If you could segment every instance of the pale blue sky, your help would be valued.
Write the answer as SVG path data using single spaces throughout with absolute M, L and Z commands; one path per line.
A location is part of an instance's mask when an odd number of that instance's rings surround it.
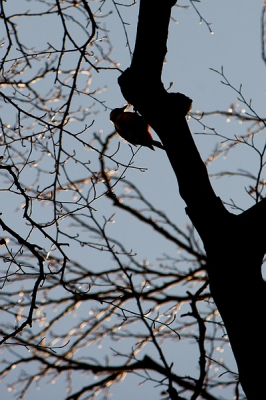
M 172 91 L 180 91 L 193 99 L 193 111 L 197 110 L 201 111 L 228 110 L 232 102 L 239 102 L 236 94 L 229 88 L 221 84 L 219 75 L 209 69 L 212 68 L 220 70 L 223 65 L 225 74 L 233 86 L 238 87 L 243 83 L 243 92 L 247 99 L 252 98 L 254 108 L 260 116 L 265 117 L 265 65 L 261 57 L 260 29 L 262 1 L 233 0 L 202 0 L 202 3 L 195 3 L 204 18 L 211 23 L 212 35 L 204 22 L 199 25 L 199 18 L 193 8 L 186 10 L 175 8 L 172 14 L 178 23 L 172 22 L 169 35 L 167 61 L 164 67 L 163 79 L 166 87 L 173 81 Z M 134 170 L 127 170 L 126 179 L 132 179 L 148 198 L 159 208 L 163 209 L 181 228 L 189 222 L 184 210 L 185 204 L 180 198 L 175 178 L 165 153 L 159 150 L 153 152 L 146 148 L 141 148 L 135 159 L 135 164 L 148 169 L 144 174 Z M 139 230 L 134 220 L 128 217 L 125 224 L 125 214 L 117 212 L 114 223 L 109 228 L 110 235 L 123 240 L 124 245 L 136 252 L 139 258 L 148 259 L 154 262 L 164 253 L 176 252 L 175 246 L 155 235 L 146 226 Z M 256 170 L 258 161 L 250 149 L 243 147 L 230 153 L 226 158 L 221 157 L 214 163 L 209 165 L 209 172 L 213 173 L 222 170 L 235 171 L 239 168 Z M 139 386 L 135 376 L 112 388 L 114 400 L 158 399 L 158 391 L 151 382 Z M 243 180 L 235 178 L 213 180 L 213 185 L 217 193 L 224 201 L 229 202 L 231 198 L 243 209 L 251 206 L 252 202 L 245 192 Z M 125 47 L 125 40 L 121 23 L 118 17 L 115 13 L 106 20 L 114 48 L 113 58 L 120 62 L 122 71 L 129 66 L 130 60 L 128 51 Z M 125 103 L 117 84 L 118 72 L 103 71 L 94 78 L 93 87 L 98 87 L 103 83 L 108 85 L 107 90 L 99 97 L 106 100 L 107 107 L 114 108 Z M 64 400 L 63 383 L 61 378 L 53 384 L 41 385 L 41 389 L 34 393 L 34 385 L 25 399 L 45 400 L 49 397 Z M 186 341 L 176 343 L 171 342 L 165 345 L 165 352 L 170 357 L 175 351 L 186 372 L 191 368 L 190 360 L 196 356 Z M 205 120 L 211 127 L 215 127 L 219 134 L 230 137 L 244 133 L 240 124 L 234 121 L 226 122 L 225 118 L 214 117 Z M 206 135 L 196 135 L 195 139 L 204 160 L 208 158 L 209 154 L 217 143 L 217 137 Z M 43 35 L 33 35 L 34 25 L 28 30 L 22 25 L 26 40 L 46 43 L 56 30 L 55 25 L 43 30 Z M 110 133 L 113 128 L 109 120 L 109 111 L 104 111 L 99 107 L 99 113 L 95 121 L 94 130 L 102 130 L 104 135 Z M 128 32 L 132 49 L 134 45 L 138 7 L 123 10 L 125 20 L 131 22 Z M 7 10 L 12 7 L 18 11 L 29 9 L 35 2 L 8 0 L 6 6 Z M 111 214 L 113 209 L 101 200 L 97 205 L 99 214 Z M 129 159 L 131 151 L 126 143 L 122 141 L 122 157 Z M 189 121 L 192 132 L 203 132 L 202 127 L 194 121 Z M 105 347 L 94 351 L 99 358 L 104 356 Z M 99 254 L 94 261 L 96 265 L 103 262 Z M 9 400 L 14 398 L 12 393 L 7 393 L 4 399 Z M 190 5 L 189 1 L 183 0 L 180 5 Z M 225 399 L 226 390 L 220 399 Z M 6 387 L 2 386 L 2 394 Z M 84 257 L 82 251 L 79 256 Z M 193 368 L 196 363 L 192 361 Z M 233 358 L 228 354 L 228 359 Z

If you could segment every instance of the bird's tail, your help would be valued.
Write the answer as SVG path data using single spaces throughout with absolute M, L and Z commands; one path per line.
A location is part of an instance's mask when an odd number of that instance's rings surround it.
M 165 149 L 161 142 L 154 140 L 152 141 L 152 145 L 164 150 L 165 150 Z

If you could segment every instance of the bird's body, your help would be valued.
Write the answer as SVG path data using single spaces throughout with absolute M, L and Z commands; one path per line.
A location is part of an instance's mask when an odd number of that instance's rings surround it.
M 134 145 L 139 145 L 148 147 L 154 151 L 154 146 L 164 149 L 161 143 L 157 141 L 153 140 L 152 136 L 149 129 L 149 126 L 144 119 L 144 118 L 135 112 L 127 112 L 123 111 L 128 107 L 126 106 L 122 108 L 117 108 L 113 110 L 110 114 L 110 120 L 114 123 L 116 130 L 119 135 L 130 143 Z

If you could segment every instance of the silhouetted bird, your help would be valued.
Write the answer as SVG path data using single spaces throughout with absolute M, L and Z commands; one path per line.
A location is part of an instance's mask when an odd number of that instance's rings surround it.
M 112 110 L 110 114 L 110 120 L 114 123 L 117 133 L 123 138 L 130 143 L 134 145 L 139 145 L 148 147 L 154 151 L 154 146 L 159 148 L 164 149 L 163 145 L 159 141 L 153 140 L 152 136 L 149 129 L 149 125 L 145 122 L 144 118 L 135 112 L 126 112 L 125 110 L 128 106 L 127 104 L 126 106 Z

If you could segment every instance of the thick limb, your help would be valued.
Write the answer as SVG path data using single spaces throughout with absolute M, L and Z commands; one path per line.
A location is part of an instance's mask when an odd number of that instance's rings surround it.
M 154 129 L 162 141 L 178 181 L 180 193 L 187 205 L 187 213 L 202 238 L 207 254 L 207 270 L 209 275 L 211 292 L 223 319 L 239 369 L 241 383 L 249 400 L 256 400 L 265 397 L 265 388 L 264 379 L 266 375 L 265 317 L 265 284 L 261 275 L 261 265 L 266 246 L 263 229 L 266 218 L 266 200 L 260 203 L 238 216 L 229 213 L 214 192 L 208 177 L 207 171 L 193 140 L 185 117 L 190 101 L 187 97 L 178 93 L 170 93 L 166 92 L 161 81 L 162 66 L 166 51 L 168 28 L 173 1 L 149 0 L 141 0 L 136 46 L 131 67 L 123 73 L 119 80 L 121 90 L 126 100 L 134 106 Z M 259 357 L 265 362 L 261 368 L 258 363 Z

